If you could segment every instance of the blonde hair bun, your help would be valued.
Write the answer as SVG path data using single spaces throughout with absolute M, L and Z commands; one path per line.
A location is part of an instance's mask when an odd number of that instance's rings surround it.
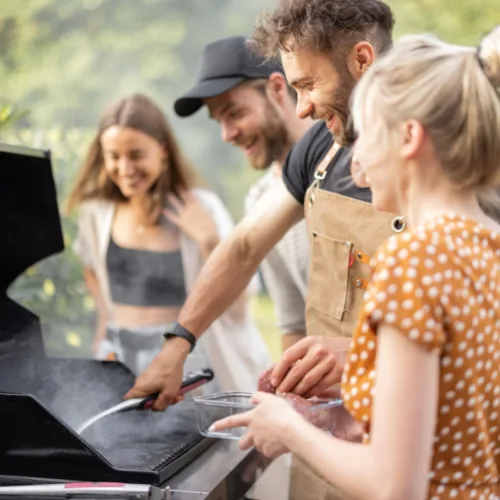
M 500 26 L 498 26 L 482 39 L 478 52 L 478 56 L 486 74 L 500 95 Z

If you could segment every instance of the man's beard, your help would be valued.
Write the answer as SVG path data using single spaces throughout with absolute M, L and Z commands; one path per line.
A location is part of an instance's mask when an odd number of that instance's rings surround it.
M 350 101 L 356 82 L 352 75 L 345 69 L 340 74 L 340 82 L 339 86 L 329 100 L 329 104 L 322 105 L 320 113 L 312 118 L 317 119 L 328 120 L 334 115 L 339 119 L 342 125 L 342 133 L 334 139 L 342 146 L 349 147 L 353 145 L 356 139 L 356 135 L 350 115 Z
M 283 118 L 278 113 L 271 102 L 267 101 L 265 108 L 265 114 L 262 127 L 260 131 L 260 135 L 264 142 L 262 153 L 255 157 L 250 157 L 250 162 L 253 168 L 257 170 L 263 170 L 269 167 L 275 161 L 285 156 L 288 151 L 292 147 L 293 143 Z

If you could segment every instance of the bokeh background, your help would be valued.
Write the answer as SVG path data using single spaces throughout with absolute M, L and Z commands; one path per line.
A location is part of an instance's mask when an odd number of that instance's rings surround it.
M 133 92 L 144 92 L 156 100 L 167 114 L 184 149 L 209 184 L 224 200 L 237 222 L 242 216 L 244 195 L 259 175 L 249 168 L 240 152 L 222 143 L 217 125 L 209 120 L 204 110 L 189 119 L 179 119 L 173 114 L 172 104 L 195 80 L 199 57 L 204 45 L 220 37 L 235 34 L 251 34 L 253 22 L 262 8 L 273 7 L 273 0 L 0 0 L 0 141 L 51 149 L 61 209 L 103 107 L 111 101 Z M 83 282 L 81 265 L 70 249 L 75 233 L 75 219 L 62 215 L 66 251 L 29 269 L 11 287 L 9 295 L 39 314 L 43 323 L 44 338 L 48 352 L 55 356 L 89 356 L 95 316 L 95 306 Z M 388 0 L 396 15 L 396 38 L 408 33 L 432 32 L 453 43 L 477 45 L 481 35 L 500 22 L 499 0 Z M 255 318 L 269 345 L 274 358 L 278 357 L 280 341 L 276 332 L 272 306 L 264 290 L 255 300 L 253 306 Z

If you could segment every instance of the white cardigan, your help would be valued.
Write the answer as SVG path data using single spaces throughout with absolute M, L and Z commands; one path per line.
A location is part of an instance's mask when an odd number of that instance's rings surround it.
M 251 392 L 256 389 L 259 376 L 270 365 L 270 358 L 266 345 L 251 318 L 249 304 L 242 316 L 240 308 L 231 308 L 210 326 L 200 339 L 199 343 L 206 354 L 218 380 L 221 391 L 240 391 Z M 79 209 L 79 231 L 73 247 L 85 266 L 94 270 L 109 313 L 111 318 L 111 302 L 106 265 L 106 256 L 116 204 L 105 200 L 95 199 L 84 202 Z M 180 244 L 186 290 L 189 294 L 203 266 L 203 261 L 197 244 L 181 231 Z M 213 193 L 204 189 L 194 189 L 193 193 L 213 217 L 221 239 L 225 238 L 232 230 L 234 226 L 229 214 L 219 198 Z M 252 289 L 257 284 L 252 283 Z

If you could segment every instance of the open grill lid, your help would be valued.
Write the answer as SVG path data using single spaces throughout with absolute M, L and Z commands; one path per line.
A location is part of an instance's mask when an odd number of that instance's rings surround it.
M 64 245 L 58 209 L 55 184 L 53 179 L 49 152 L 22 147 L 0 144 L 0 199 L 1 229 L 7 244 L 0 245 L 0 293 L 4 294 L 11 283 L 30 266 L 51 255 L 63 251 Z

